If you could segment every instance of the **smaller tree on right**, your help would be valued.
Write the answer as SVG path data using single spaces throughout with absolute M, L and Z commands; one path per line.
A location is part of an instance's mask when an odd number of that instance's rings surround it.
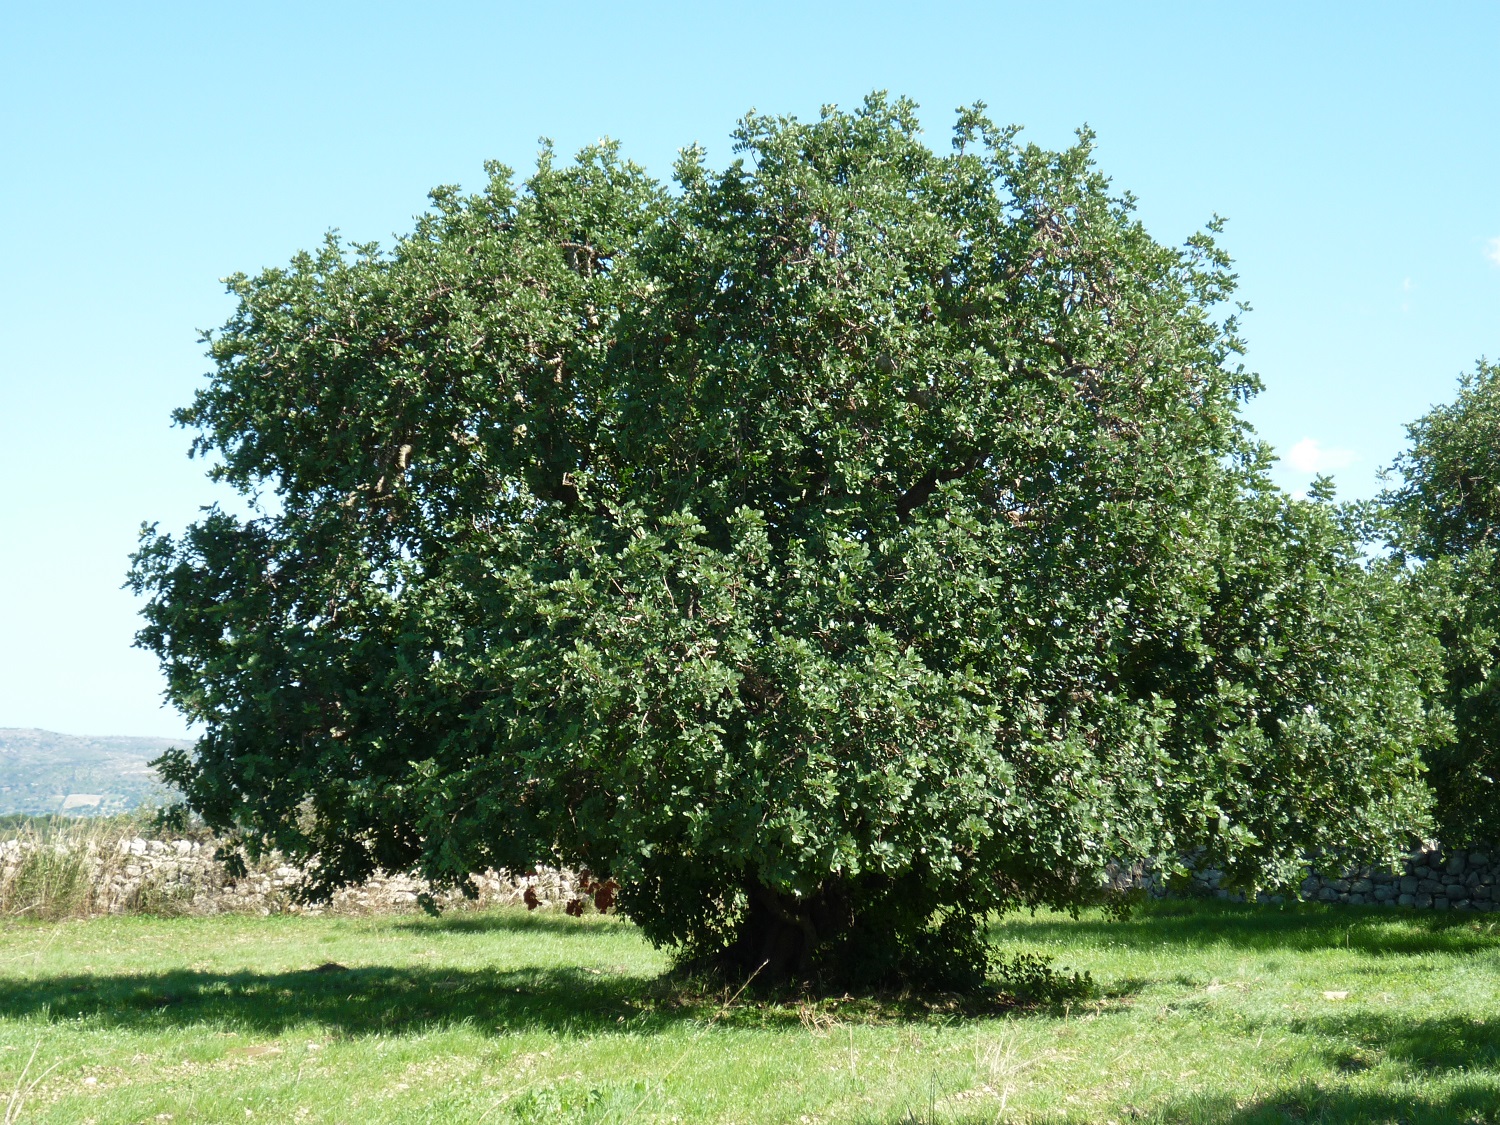
M 1438 832 L 1446 844 L 1500 841 L 1500 541 L 1500 366 L 1480 359 L 1473 372 L 1462 376 L 1455 401 L 1435 408 L 1407 427 L 1410 446 L 1391 467 L 1398 482 L 1383 493 L 1388 540 L 1397 561 L 1414 564 L 1412 590 L 1421 598 L 1443 649 L 1443 701 L 1454 718 L 1454 738 L 1428 748 L 1428 782 L 1434 793 Z

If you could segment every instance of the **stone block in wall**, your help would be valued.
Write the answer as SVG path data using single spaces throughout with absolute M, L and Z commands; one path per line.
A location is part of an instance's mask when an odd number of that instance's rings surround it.
M 1434 901 L 1434 895 L 1424 892 L 1414 896 L 1414 904 L 1417 908 L 1422 909 L 1431 908 Z

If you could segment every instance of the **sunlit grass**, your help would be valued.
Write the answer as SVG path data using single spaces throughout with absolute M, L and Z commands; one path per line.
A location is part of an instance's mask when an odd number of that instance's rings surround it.
M 59 1123 L 222 1122 L 710 1122 L 1279 1121 L 1500 1122 L 1500 932 L 1480 918 L 1306 907 L 1287 909 L 1189 905 L 1160 906 L 1127 922 L 1047 916 L 1007 918 L 995 931 L 1006 951 L 1040 950 L 1095 977 L 1101 995 L 1063 1008 L 975 1015 L 960 1008 L 860 1001 L 767 1004 L 662 981 L 668 961 L 619 920 L 502 911 L 437 918 L 116 918 L 11 926 L 0 934 L 0 1119 Z

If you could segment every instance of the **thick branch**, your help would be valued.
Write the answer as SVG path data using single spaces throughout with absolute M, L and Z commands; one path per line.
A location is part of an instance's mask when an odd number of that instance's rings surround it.
M 940 485 L 963 477 L 974 471 L 984 460 L 984 453 L 976 452 L 957 466 L 935 467 L 918 479 L 897 501 L 898 518 L 903 522 L 907 521 L 913 512 L 928 500 Z

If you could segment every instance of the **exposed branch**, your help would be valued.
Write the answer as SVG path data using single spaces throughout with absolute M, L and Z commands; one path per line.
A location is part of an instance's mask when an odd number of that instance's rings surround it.
M 940 485 L 962 478 L 975 470 L 985 459 L 984 452 L 976 452 L 955 467 L 935 467 L 918 479 L 896 502 L 898 518 L 903 522 L 907 522 L 913 512 L 928 500 Z

